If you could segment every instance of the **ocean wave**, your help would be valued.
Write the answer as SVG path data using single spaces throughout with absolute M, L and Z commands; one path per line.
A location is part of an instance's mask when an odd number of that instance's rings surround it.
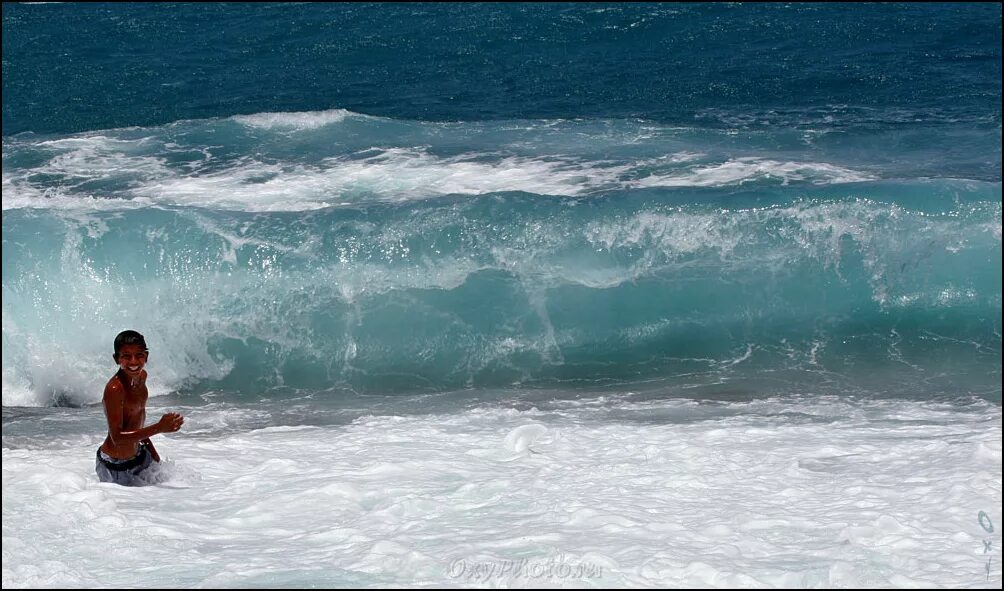
M 3 313 L 5 404 L 22 404 L 30 391 L 41 402 L 59 400 L 93 401 L 106 368 L 108 332 L 128 326 L 149 334 L 163 390 L 221 387 L 250 392 L 279 385 L 321 387 L 342 384 L 362 391 L 436 390 L 474 385 L 534 384 L 557 380 L 609 381 L 666 377 L 685 373 L 722 376 L 734 371 L 773 372 L 802 371 L 829 379 L 861 364 L 910 369 L 913 380 L 948 380 L 959 371 L 999 377 L 1001 208 L 993 186 L 967 183 L 857 186 L 873 197 L 833 198 L 823 186 L 814 198 L 793 198 L 783 186 L 769 200 L 758 191 L 745 198 L 727 189 L 708 202 L 667 203 L 661 194 L 638 193 L 591 200 L 545 200 L 522 193 L 299 212 L 256 213 L 184 208 L 153 208 L 114 211 L 10 210 L 4 213 Z M 931 198 L 933 188 L 954 198 Z
M 368 116 L 342 109 L 332 109 L 323 111 L 297 112 L 275 112 L 259 113 L 248 115 L 237 115 L 230 118 L 235 121 L 251 127 L 265 129 L 280 129 L 309 130 L 316 129 L 336 123 L 340 123 L 350 116 L 359 118 Z
M 874 179 L 871 175 L 824 163 L 780 161 L 749 157 L 713 164 L 682 164 L 692 158 L 688 152 L 660 159 L 673 162 L 674 171 L 654 170 L 650 159 L 627 163 L 585 161 L 562 156 L 532 157 L 492 154 L 466 154 L 450 157 L 436 156 L 423 149 L 392 148 L 330 158 L 314 164 L 267 162 L 244 158 L 221 170 L 191 172 L 170 167 L 162 157 L 105 153 L 97 144 L 89 144 L 26 171 L 5 172 L 3 209 L 38 208 L 70 208 L 77 199 L 80 209 L 102 208 L 135 208 L 136 203 L 245 211 L 302 211 L 370 202 L 419 200 L 449 195 L 473 196 L 512 191 L 547 196 L 580 197 L 634 188 L 723 187 L 765 182 L 825 184 L 859 182 Z
M 949 145 L 934 156 L 926 146 L 955 141 L 958 130 L 933 130 L 924 142 L 895 135 L 850 137 L 844 133 L 810 133 L 803 130 L 768 132 L 682 128 L 628 120 L 467 122 L 445 123 L 394 120 L 337 110 L 297 113 L 263 113 L 222 119 L 179 121 L 166 126 L 110 130 L 65 136 L 23 135 L 3 138 L 3 209 L 68 209 L 78 200 L 80 209 L 132 209 L 138 205 L 179 206 L 240 211 L 305 211 L 356 204 L 434 199 L 446 195 L 473 196 L 503 192 L 521 192 L 548 197 L 589 197 L 633 190 L 701 188 L 841 185 L 887 179 L 966 178 L 999 183 L 999 133 L 977 135 L 976 139 L 996 141 L 983 160 L 975 159 L 973 149 L 955 150 Z

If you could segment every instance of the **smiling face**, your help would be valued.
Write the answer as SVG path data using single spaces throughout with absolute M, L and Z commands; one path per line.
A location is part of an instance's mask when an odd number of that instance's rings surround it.
M 139 377 L 147 361 L 148 355 L 146 349 L 142 345 L 136 344 L 127 344 L 122 346 L 118 353 L 113 356 L 121 369 L 128 377 Z

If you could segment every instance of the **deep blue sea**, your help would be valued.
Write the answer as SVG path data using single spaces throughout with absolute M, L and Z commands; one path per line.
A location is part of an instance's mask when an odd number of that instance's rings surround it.
M 946 526 L 917 549 L 879 536 L 904 532 L 962 497 L 933 483 L 963 480 L 999 522 L 1002 310 L 1001 4 L 595 3 L 482 4 L 246 3 L 4 3 L 2 36 L 4 586 L 129 584 L 93 568 L 40 574 L 47 555 L 35 515 L 38 489 L 5 484 L 38 469 L 33 453 L 78 453 L 83 463 L 70 503 L 111 503 L 86 464 L 104 435 L 101 390 L 113 372 L 112 339 L 124 328 L 141 331 L 150 345 L 151 413 L 182 409 L 190 432 L 162 440 L 179 452 L 173 482 L 212 489 L 210 440 L 234 454 L 255 441 L 265 454 L 287 459 L 305 448 L 354 454 L 417 433 L 417 460 L 398 471 L 402 450 L 389 450 L 378 467 L 325 465 L 355 485 L 293 484 L 295 505 L 313 506 L 318 485 L 352 507 L 355 533 L 293 541 L 255 512 L 216 516 L 219 497 L 189 497 L 202 518 L 275 545 L 304 543 L 246 578 L 222 576 L 215 561 L 141 584 L 186 586 L 528 584 L 540 579 L 458 576 L 426 556 L 461 556 L 471 564 L 560 554 L 603 569 L 612 586 L 967 586 L 967 562 L 938 545 L 963 525 Z M 631 470 L 607 472 L 608 435 L 650 460 L 657 446 L 693 445 L 694 471 L 724 463 L 738 473 L 766 457 L 798 457 L 797 469 L 855 482 L 837 494 L 821 480 L 807 499 L 821 507 L 857 502 L 880 458 L 934 456 L 919 473 L 933 488 L 910 497 L 911 466 L 888 466 L 892 483 L 875 514 L 818 515 L 815 524 L 787 520 L 758 504 L 772 484 L 784 489 L 795 464 L 721 483 L 750 521 L 726 521 L 713 537 L 753 535 L 734 552 L 712 544 L 698 524 L 644 532 L 656 544 L 636 557 L 612 531 L 649 518 L 625 508 L 607 520 L 598 506 L 667 479 L 716 488 L 696 472 L 652 473 L 609 499 L 602 490 Z M 494 455 L 462 439 L 480 440 L 499 426 L 504 449 L 528 461 L 562 458 L 599 481 L 565 480 L 519 507 L 564 506 L 560 489 L 581 490 L 582 507 L 538 520 L 488 502 L 510 486 L 533 491 L 549 480 L 484 468 L 479 506 L 495 506 L 475 528 L 515 527 L 509 555 L 477 536 L 450 546 L 451 529 L 394 538 L 412 526 L 392 482 Z M 381 541 L 322 577 L 305 564 L 275 571 L 320 547 L 341 553 L 354 535 Z M 429 480 L 423 510 L 467 506 L 436 486 L 469 473 Z M 724 458 L 717 437 L 739 442 L 768 431 L 778 440 L 748 442 L 763 455 Z M 769 561 L 768 539 L 801 556 L 814 543 L 826 563 Z M 924 427 L 943 425 L 974 448 L 930 447 Z M 227 463 L 234 476 L 220 486 L 252 504 L 262 490 L 237 486 L 252 468 Z M 890 450 L 889 434 L 917 427 L 917 446 Z M 176 539 L 226 549 L 225 542 L 182 531 Z M 137 543 L 161 548 L 166 522 Z M 832 531 L 838 536 L 800 539 L 798 531 Z M 309 524 L 311 517 L 294 513 L 275 522 Z M 76 534 L 114 526 L 96 518 Z M 379 514 L 397 525 L 367 530 Z M 245 559 L 235 554 L 221 562 L 230 570 Z M 957 523 L 977 524 L 969 506 Z M 293 481 L 308 473 L 286 464 Z

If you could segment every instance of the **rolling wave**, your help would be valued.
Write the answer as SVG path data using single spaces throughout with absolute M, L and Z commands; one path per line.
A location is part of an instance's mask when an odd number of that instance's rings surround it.
M 825 186 L 736 188 L 631 190 L 585 200 L 504 193 L 349 206 L 306 212 L 262 212 L 164 206 L 130 209 L 8 209 L 4 215 L 3 317 L 5 405 L 96 400 L 115 331 L 127 326 L 145 332 L 153 350 L 151 367 L 164 391 L 217 388 L 252 396 L 273 387 L 314 388 L 341 386 L 363 391 L 419 391 L 516 384 L 611 383 L 699 373 L 717 381 L 736 372 L 849 376 L 894 368 L 898 384 L 938 381 L 946 389 L 963 373 L 999 380 L 1001 309 L 1001 209 L 999 184 L 949 181 Z

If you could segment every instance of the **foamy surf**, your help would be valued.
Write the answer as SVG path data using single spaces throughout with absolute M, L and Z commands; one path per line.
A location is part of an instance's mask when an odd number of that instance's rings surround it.
M 337 109 L 319 112 L 263 113 L 220 119 L 179 121 L 163 127 L 117 129 L 60 137 L 23 135 L 4 139 L 4 209 L 78 207 L 83 210 L 156 205 L 246 211 L 303 211 L 348 205 L 430 199 L 446 195 L 471 196 L 513 191 L 549 197 L 593 197 L 630 190 L 773 185 L 823 185 L 856 183 L 882 178 L 873 163 L 851 154 L 832 153 L 838 160 L 862 161 L 844 163 L 792 158 L 791 149 L 801 142 L 781 132 L 773 138 L 751 136 L 739 139 L 721 131 L 680 128 L 627 121 L 594 122 L 554 121 L 473 122 L 452 124 L 390 120 Z
M 519 587 L 865 587 L 910 586 L 997 588 L 1001 582 L 999 533 L 988 533 L 980 523 L 1001 523 L 1000 406 L 981 403 L 966 408 L 911 402 L 843 401 L 825 398 L 706 404 L 685 401 L 636 403 L 589 399 L 522 411 L 488 407 L 446 414 L 362 416 L 342 427 L 280 427 L 220 432 L 223 411 L 188 409 L 186 426 L 199 435 L 162 437 L 158 447 L 167 459 L 162 485 L 136 490 L 96 482 L 92 451 L 101 438 L 52 435 L 51 445 L 22 449 L 4 434 L 4 586 L 138 585 L 143 586 L 413 586 L 418 580 L 434 586 Z M 108 560 L 103 539 L 135 549 L 128 571 Z M 991 540 L 991 554 L 982 553 L 984 539 Z

